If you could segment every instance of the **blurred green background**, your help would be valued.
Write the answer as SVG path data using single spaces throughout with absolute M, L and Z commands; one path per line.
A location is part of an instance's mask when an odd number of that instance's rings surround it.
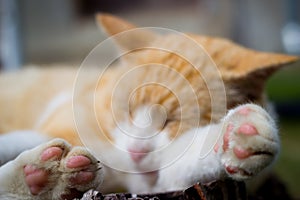
M 300 184 L 300 137 L 300 63 L 298 63 L 293 65 L 279 71 L 268 81 L 267 88 L 268 95 L 272 102 L 274 102 L 276 107 L 279 119 L 279 125 L 282 144 L 282 150 L 279 159 L 275 165 L 275 169 L 281 179 L 285 182 L 287 187 L 292 194 L 296 197 L 300 197 L 300 192 L 299 188 Z

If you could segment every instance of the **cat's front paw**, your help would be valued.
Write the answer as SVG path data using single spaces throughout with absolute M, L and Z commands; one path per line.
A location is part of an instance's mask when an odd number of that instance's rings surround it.
M 31 150 L 22 153 L 17 159 L 12 162 L 16 170 L 20 171 L 21 176 L 12 184 L 19 185 L 19 191 L 10 191 L 13 193 L 19 193 L 15 195 L 24 197 L 29 195 L 30 199 L 72 199 L 76 197 L 81 197 L 82 193 L 92 188 L 97 188 L 102 181 L 102 171 L 99 163 L 85 148 L 79 147 L 72 147 L 64 141 L 59 139 L 55 139 L 45 144 L 43 144 Z M 8 173 L 12 173 L 11 176 L 14 176 L 13 171 Z
M 215 146 L 215 151 L 221 153 L 221 162 L 227 174 L 235 179 L 239 180 L 252 177 L 260 172 L 274 161 L 279 151 L 280 147 L 279 138 L 274 120 L 269 115 L 265 110 L 258 106 L 253 104 L 247 104 L 238 107 L 230 111 L 224 119 L 224 124 L 223 128 L 222 141 Z

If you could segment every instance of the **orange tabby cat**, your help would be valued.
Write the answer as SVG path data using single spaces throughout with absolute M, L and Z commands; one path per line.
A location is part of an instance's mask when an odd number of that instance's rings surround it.
M 298 61 L 298 57 L 259 52 L 244 48 L 224 39 L 188 34 L 169 34 L 163 35 L 144 29 L 136 29 L 134 25 L 110 15 L 98 15 L 97 19 L 103 28 L 113 39 L 124 53 L 115 66 L 104 70 L 89 67 L 78 69 L 66 67 L 41 69 L 31 68 L 11 73 L 3 73 L 0 77 L 0 134 L 0 161 L 3 165 L 0 169 L 0 199 L 72 199 L 76 193 L 96 188 L 103 192 L 110 192 L 122 189 L 138 193 L 175 190 L 184 188 L 198 181 L 207 182 L 228 176 L 240 181 L 255 176 L 272 163 L 279 151 L 279 138 L 275 122 L 267 111 L 270 111 L 263 91 L 265 82 L 272 73 L 283 66 Z M 84 145 L 90 149 L 79 147 Z

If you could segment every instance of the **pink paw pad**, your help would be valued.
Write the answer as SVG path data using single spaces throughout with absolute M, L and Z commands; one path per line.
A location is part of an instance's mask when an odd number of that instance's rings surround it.
M 240 147 L 235 147 L 233 150 L 234 153 L 237 158 L 242 159 L 248 158 L 248 157 L 252 155 L 252 154 L 251 152 Z
M 256 127 L 252 126 L 254 125 L 249 124 L 245 123 L 247 124 L 243 124 L 238 130 L 237 133 L 240 134 L 252 136 L 254 135 L 258 135 L 258 131 L 257 131 Z
M 63 150 L 61 148 L 57 147 L 51 147 L 49 148 L 48 148 L 42 152 L 41 156 L 41 160 L 43 161 L 47 161 L 52 158 L 60 158 L 63 152 Z
M 84 156 L 80 155 L 76 156 L 72 156 L 67 160 L 66 165 L 69 168 L 78 168 L 87 167 L 91 164 L 91 160 L 88 158 Z
M 234 128 L 232 124 L 229 124 L 223 138 L 223 150 L 226 151 L 229 147 L 230 134 L 233 129 Z
M 81 172 L 78 172 L 75 176 L 70 178 L 70 181 L 74 184 L 82 184 L 87 183 L 91 181 L 92 181 L 95 176 L 93 172 L 83 171 L 79 171 Z
M 37 195 L 40 191 L 41 192 L 47 183 L 48 179 L 48 174 L 45 170 L 39 169 L 38 169 L 34 166 L 30 165 L 26 165 L 25 167 L 24 165 L 25 180 L 26 183 L 30 189 L 30 191 L 33 195 Z
M 230 174 L 234 174 L 238 172 L 239 170 L 237 167 L 227 166 L 225 168 L 228 173 Z

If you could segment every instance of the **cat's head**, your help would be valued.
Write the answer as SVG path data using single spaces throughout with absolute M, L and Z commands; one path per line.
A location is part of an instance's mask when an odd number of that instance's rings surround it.
M 100 14 L 96 17 L 99 24 L 106 33 L 110 36 L 114 36 L 114 39 L 120 49 L 127 53 L 124 57 L 125 63 L 130 68 L 138 66 L 144 66 L 144 79 L 151 79 L 151 81 L 157 81 L 159 84 L 146 87 L 136 91 L 136 102 L 132 102 L 130 106 L 140 105 L 141 101 L 151 104 L 156 104 L 162 102 L 166 97 L 163 95 L 182 97 L 182 101 L 191 104 L 191 99 L 185 91 L 174 86 L 172 93 L 163 88 L 165 83 L 172 86 L 172 82 L 177 82 L 181 75 L 184 79 L 180 85 L 188 84 L 196 92 L 202 115 L 201 125 L 207 123 L 212 119 L 217 120 L 223 115 L 212 116 L 211 105 L 226 104 L 226 110 L 241 104 L 251 102 L 264 106 L 265 102 L 264 86 L 268 78 L 278 69 L 284 66 L 287 66 L 299 60 L 299 57 L 279 54 L 260 52 L 240 46 L 226 39 L 190 34 L 183 35 L 178 33 L 159 34 L 149 29 L 138 28 L 132 24 L 114 16 L 107 14 Z M 168 115 L 172 115 L 171 111 L 173 106 L 178 107 L 178 101 L 164 106 L 169 107 Z M 165 66 L 181 74 L 173 77 L 167 69 L 161 66 Z M 204 48 L 205 52 L 195 46 L 195 42 Z M 221 91 L 225 88 L 225 103 Z M 160 64 L 161 67 L 153 67 L 153 64 Z M 139 95 L 143 92 L 147 93 L 147 98 L 143 95 Z M 206 53 L 212 58 L 213 62 L 205 55 Z M 182 112 L 193 112 L 188 109 Z M 175 118 L 178 113 L 173 113 Z M 215 64 L 217 68 L 211 67 Z M 221 80 L 223 85 L 219 85 Z M 214 95 L 215 90 L 218 95 Z M 162 99 L 157 99 L 159 95 Z

